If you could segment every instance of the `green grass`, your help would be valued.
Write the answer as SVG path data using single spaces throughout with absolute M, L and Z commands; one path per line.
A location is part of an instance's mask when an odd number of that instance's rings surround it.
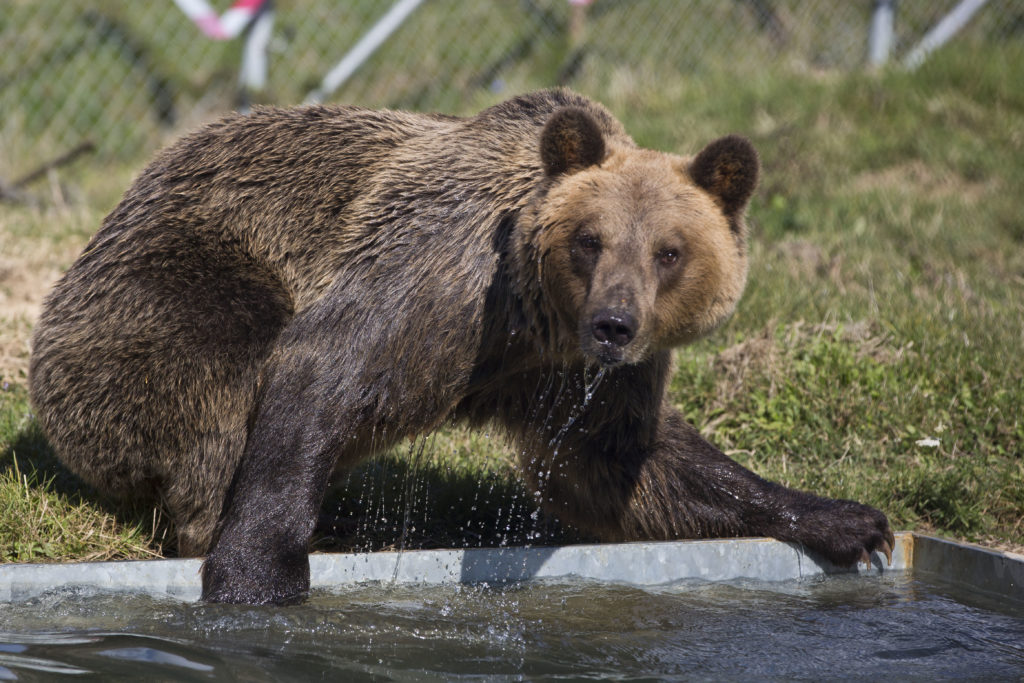
M 0 389 L 0 492 L 0 562 L 40 562 L 71 559 L 98 560 L 160 556 L 169 527 L 159 510 L 135 510 L 109 507 L 60 466 L 28 411 L 26 391 L 23 387 L 8 383 Z
M 670 398 L 712 441 L 761 475 L 825 495 L 858 499 L 886 510 L 895 526 L 1020 549 L 1024 544 L 1024 200 L 1024 94 L 1007 66 L 1024 62 L 1021 41 L 992 42 L 939 52 L 916 73 L 809 73 L 804 69 L 701 65 L 700 74 L 655 72 L 641 61 L 630 68 L 593 54 L 574 85 L 608 105 L 644 146 L 690 152 L 722 133 L 740 132 L 750 136 L 763 157 L 763 181 L 751 206 L 752 267 L 747 292 L 734 318 L 711 338 L 679 351 Z M 400 448 L 358 470 L 331 498 L 325 511 L 337 515 L 336 535 L 319 536 L 314 546 L 322 549 L 477 544 L 574 537 L 539 517 L 509 465 L 509 454 L 497 437 L 451 429 Z M 151 512 L 107 508 L 59 467 L 31 417 L 24 387 L 24 344 L 9 344 L 0 407 L 0 554 L 4 561 L 142 556 L 173 547 L 173 530 Z M 68 264 L 141 161 L 91 174 L 83 164 L 63 173 L 75 196 L 63 207 L 5 209 L 0 221 L 6 268 L 18 263 L 5 254 L 25 254 L 26 264 Z M 0 335 L 25 337 L 28 323 L 0 318 Z M 512 73 L 517 89 L 544 85 L 540 75 Z M 486 103 L 474 99 L 460 104 L 464 114 Z

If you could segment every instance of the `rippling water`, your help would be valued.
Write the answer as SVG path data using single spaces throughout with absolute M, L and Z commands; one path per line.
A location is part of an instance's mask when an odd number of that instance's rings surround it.
M 76 679 L 243 680 L 416 680 L 714 679 L 929 678 L 1016 679 L 1024 675 L 1024 605 L 986 598 L 910 572 L 894 572 L 880 576 L 843 575 L 785 583 L 739 582 L 716 584 L 686 582 L 652 589 L 580 581 L 504 586 L 364 586 L 312 597 L 306 605 L 287 608 L 261 608 L 179 603 L 170 600 L 65 590 L 0 608 L 0 679 L 49 680 L 66 674 Z

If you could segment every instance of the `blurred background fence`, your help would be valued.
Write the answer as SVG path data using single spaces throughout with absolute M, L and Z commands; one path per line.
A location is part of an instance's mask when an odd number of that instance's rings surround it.
M 2 0 L 0 7 L 0 178 L 17 178 L 50 159 L 88 149 L 101 159 L 128 158 L 149 152 L 173 134 L 227 110 L 246 107 L 250 102 L 293 104 L 315 99 L 375 106 L 468 112 L 518 92 L 561 83 L 587 91 L 592 83 L 627 93 L 634 83 L 650 84 L 670 72 L 674 78 L 725 69 L 753 79 L 765 68 L 798 69 L 816 76 L 889 62 L 902 65 L 935 27 L 958 17 L 966 21 L 944 49 L 969 50 L 985 42 L 1023 39 L 1024 0 L 595 0 L 591 2 L 559 0 L 278 0 L 125 2 L 114 0 Z

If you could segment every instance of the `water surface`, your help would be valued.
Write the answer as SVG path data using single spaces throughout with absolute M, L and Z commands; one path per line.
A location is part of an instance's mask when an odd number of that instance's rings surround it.
M 0 678 L 23 680 L 141 678 L 167 680 L 668 680 L 940 678 L 1017 679 L 1024 675 L 1024 605 L 978 595 L 920 573 L 892 572 L 877 576 L 842 575 L 779 583 L 745 581 L 713 584 L 688 581 L 649 589 L 584 581 L 494 586 L 363 586 L 314 595 L 307 604 L 283 609 L 191 604 L 166 599 L 64 590 L 15 604 L 0 605 Z

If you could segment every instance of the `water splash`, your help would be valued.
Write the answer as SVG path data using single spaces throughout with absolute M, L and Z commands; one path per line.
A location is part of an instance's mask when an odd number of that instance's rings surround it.
M 403 512 L 401 528 L 396 545 L 399 556 L 393 572 L 391 583 L 396 585 L 401 564 L 402 554 L 406 549 L 410 532 L 415 531 L 415 527 L 410 522 L 416 505 L 419 482 L 423 475 L 424 470 L 422 466 L 427 444 L 427 438 L 422 436 L 410 441 L 407 466 L 404 470 L 401 491 Z
M 568 419 L 555 436 L 549 442 L 548 446 L 554 448 L 554 454 L 557 455 L 558 447 L 570 429 L 583 414 L 594 396 L 598 387 L 605 376 L 607 371 L 606 367 L 601 367 L 593 378 L 588 381 L 585 370 L 584 375 L 584 394 L 583 399 L 580 404 L 573 406 Z
M 576 386 L 580 391 L 580 400 L 570 408 L 567 418 L 547 444 L 550 453 L 547 457 L 546 467 L 537 473 L 537 487 L 533 494 L 536 508 L 530 516 L 533 521 L 533 527 L 529 536 L 533 539 L 541 538 L 540 527 L 542 519 L 540 510 L 556 467 L 564 469 L 566 462 L 558 460 L 562 443 L 569 431 L 586 412 L 607 372 L 606 368 L 600 367 L 593 377 L 589 376 L 590 368 L 585 366 L 581 375 L 576 376 Z M 553 404 L 541 433 L 545 433 L 551 431 L 551 420 L 560 398 L 560 393 Z M 531 466 L 544 454 L 538 453 L 531 460 Z M 563 366 L 563 387 L 564 389 L 566 371 Z M 582 384 L 577 380 L 582 379 Z

